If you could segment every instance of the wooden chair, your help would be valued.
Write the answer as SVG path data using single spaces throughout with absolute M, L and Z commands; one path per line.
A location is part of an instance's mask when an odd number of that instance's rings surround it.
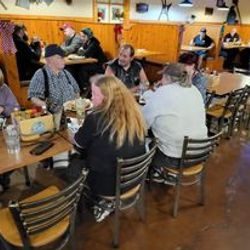
M 205 167 L 204 163 L 206 162 L 210 155 L 219 144 L 219 141 L 221 137 L 222 133 L 221 132 L 216 135 L 212 137 L 205 139 L 192 139 L 186 136 L 185 135 L 183 145 L 182 152 L 182 156 L 180 162 L 179 168 L 165 168 L 166 171 L 170 173 L 175 174 L 177 178 L 177 183 L 175 187 L 175 192 L 173 212 L 173 216 L 176 217 L 178 212 L 180 196 L 180 190 L 181 186 L 188 186 L 198 184 L 200 188 L 200 198 L 199 203 L 204 206 L 205 198 L 205 190 L 204 186 L 205 172 Z
M 205 108 L 208 109 L 212 103 L 213 98 L 214 99 L 215 94 L 214 90 L 213 92 L 207 92 L 206 95 L 205 104 Z
M 82 172 L 81 176 L 70 186 L 61 191 L 56 186 L 51 186 L 35 195 L 28 198 L 22 201 L 10 201 L 8 208 L 0 209 L 0 216 L 1 220 L 0 227 L 0 241 L 5 249 L 21 248 L 27 250 L 46 246 L 46 249 L 62 249 L 67 243 L 70 243 L 70 249 L 75 250 L 74 243 L 71 238 L 74 234 L 76 210 L 78 202 L 81 196 L 87 174 L 86 172 Z M 54 248 L 48 248 L 51 243 Z M 56 248 L 54 243 L 58 243 Z
M 140 156 L 134 158 L 126 159 L 117 159 L 116 184 L 116 191 L 115 196 L 110 197 L 104 196 L 100 196 L 105 200 L 109 201 L 114 201 L 115 209 L 114 221 L 113 242 L 113 247 L 119 247 L 119 233 L 120 221 L 119 216 L 121 211 L 125 210 L 131 207 L 137 206 L 139 213 L 141 219 L 144 220 L 145 216 L 144 201 L 144 186 L 145 180 L 148 170 L 150 164 L 154 155 L 156 148 L 156 142 L 153 140 L 151 149 L 146 153 Z
M 208 128 L 211 133 L 217 132 L 223 130 L 223 128 L 227 128 L 227 135 L 228 137 L 232 135 L 232 132 L 235 126 L 235 116 L 239 108 L 240 104 L 240 102 L 245 94 L 246 88 L 241 88 L 243 89 L 236 90 L 230 93 L 229 96 L 226 101 L 225 104 L 218 104 L 211 107 L 207 109 L 206 113 L 207 117 L 207 122 Z M 211 126 L 213 121 L 217 121 L 217 125 L 214 129 L 216 130 L 212 132 Z
M 241 68 L 235 67 L 234 66 L 233 73 L 237 73 L 246 75 L 250 75 L 250 70 L 245 69 Z

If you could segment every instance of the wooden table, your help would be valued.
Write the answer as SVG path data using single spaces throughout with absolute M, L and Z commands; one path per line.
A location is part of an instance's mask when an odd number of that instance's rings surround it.
M 242 44 L 228 43 L 223 43 L 223 48 L 226 49 L 233 49 L 237 48 L 239 49 L 250 48 L 250 44 Z
M 189 45 L 181 45 L 181 51 L 184 52 L 192 52 L 201 51 L 205 51 L 209 49 L 205 47 L 203 47 Z
M 158 51 L 153 51 L 145 49 L 136 49 L 135 52 L 135 58 L 139 59 L 143 59 L 147 57 L 152 56 L 161 55 L 165 53 Z
M 65 57 L 64 60 L 65 61 L 65 65 L 70 65 L 83 64 L 96 63 L 97 61 L 97 59 L 93 58 L 88 58 L 74 59 L 70 59 L 67 57 Z M 46 64 L 46 61 L 44 57 L 40 59 L 39 63 L 43 65 Z
M 208 88 L 209 92 L 215 91 L 216 95 L 225 95 L 231 92 L 232 91 L 242 88 L 243 88 L 247 85 L 250 86 L 250 76 L 248 76 L 241 74 L 236 74 L 225 72 L 222 73 L 218 75 L 220 76 L 214 77 L 213 78 L 212 83 Z
M 0 133 L 0 174 L 27 166 L 31 165 L 40 161 L 54 156 L 58 154 L 66 151 L 70 151 L 73 147 L 71 143 L 58 134 L 55 134 L 53 141 L 54 145 L 48 150 L 42 154 L 37 156 L 33 155 L 29 153 L 31 149 L 35 147 L 35 145 L 29 146 L 27 146 L 21 145 L 21 149 L 19 153 L 15 154 L 8 154 L 6 146 L 2 133 Z

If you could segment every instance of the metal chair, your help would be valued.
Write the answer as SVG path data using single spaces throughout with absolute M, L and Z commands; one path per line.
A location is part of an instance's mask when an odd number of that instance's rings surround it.
M 156 141 L 153 141 L 151 149 L 146 153 L 140 156 L 134 158 L 126 159 L 117 159 L 116 184 L 116 189 L 115 196 L 110 197 L 104 196 L 100 196 L 105 200 L 110 201 L 114 201 L 115 209 L 114 220 L 113 243 L 113 247 L 119 247 L 119 233 L 120 221 L 119 216 L 121 211 L 125 210 L 131 207 L 137 206 L 139 214 L 141 219 L 144 220 L 145 216 L 144 201 L 144 186 L 145 180 L 148 170 L 150 164 L 154 155 L 156 148 Z
M 61 191 L 56 186 L 51 186 L 35 195 L 28 198 L 22 201 L 10 201 L 8 208 L 0 209 L 0 216 L 1 220 L 0 227 L 0 241 L 5 249 L 21 248 L 25 250 L 29 250 L 46 246 L 46 249 L 50 249 L 52 243 L 53 250 L 58 249 L 62 249 L 68 243 L 70 243 L 70 249 L 75 250 L 74 243 L 72 236 L 74 235 L 76 210 L 78 202 L 81 196 L 87 174 L 87 172 L 82 172 L 81 176 L 70 186 Z M 54 243 L 58 243 L 56 248 Z
M 204 206 L 205 196 L 204 184 L 205 172 L 205 167 L 204 163 L 206 162 L 210 155 L 219 144 L 219 141 L 221 137 L 222 133 L 221 132 L 216 135 L 212 137 L 205 139 L 192 139 L 186 136 L 185 135 L 183 145 L 182 152 L 182 156 L 180 162 L 179 168 L 165 168 L 166 171 L 173 174 L 177 176 L 177 182 L 175 188 L 174 206 L 173 211 L 173 216 L 176 217 L 178 212 L 180 196 L 180 190 L 181 186 L 187 186 L 197 184 L 200 186 L 200 199 L 199 203 Z
M 211 129 L 212 122 L 213 120 L 217 121 L 217 128 L 215 128 L 215 133 L 217 133 L 225 128 L 229 128 L 227 130 L 227 137 L 231 136 L 234 128 L 235 123 L 234 122 L 235 115 L 237 112 L 239 108 L 240 104 L 240 102 L 245 94 L 246 90 L 246 88 L 242 88 L 234 91 L 229 94 L 229 96 L 226 101 L 225 104 L 221 104 L 215 105 L 207 109 L 206 113 L 207 117 L 207 123 L 209 131 L 210 132 L 214 133 Z
M 237 73 L 246 75 L 250 75 L 250 70 L 245 69 L 241 68 L 235 67 L 234 66 L 233 73 Z

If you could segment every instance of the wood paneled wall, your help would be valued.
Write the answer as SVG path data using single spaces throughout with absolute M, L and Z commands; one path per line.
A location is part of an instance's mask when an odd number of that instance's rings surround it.
M 123 35 L 124 42 L 132 44 L 136 48 L 142 48 L 154 51 L 158 51 L 163 53 L 160 55 L 151 57 L 152 59 L 163 62 L 175 62 L 178 57 L 180 45 L 180 38 L 182 26 L 178 24 L 148 23 L 132 22 L 126 27 L 125 25 Z
M 92 29 L 96 37 L 99 39 L 104 50 L 108 52 L 114 57 L 117 52 L 117 45 L 115 41 L 114 28 L 114 24 L 104 24 L 92 22 L 84 19 L 78 19 L 74 20 L 62 19 L 55 20 L 55 18 L 49 17 L 42 17 L 44 18 L 37 17 L 9 16 L 5 16 L 5 19 L 11 20 L 15 23 L 20 23 L 24 24 L 27 28 L 30 37 L 35 36 L 39 36 L 46 44 L 53 43 L 61 44 L 63 41 L 63 32 L 59 28 L 62 24 L 66 22 L 72 24 L 73 27 L 78 31 L 84 28 L 89 27 Z

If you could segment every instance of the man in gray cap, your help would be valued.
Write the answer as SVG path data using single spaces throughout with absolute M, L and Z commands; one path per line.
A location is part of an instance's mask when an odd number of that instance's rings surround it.
M 34 105 L 42 107 L 42 106 L 46 106 L 48 110 L 52 113 L 57 113 L 62 111 L 63 104 L 68 101 L 79 97 L 79 89 L 78 85 L 75 80 L 67 70 L 63 70 L 65 65 L 63 55 L 64 57 L 64 52 L 57 44 L 51 44 L 46 47 L 45 51 L 45 55 L 46 65 L 42 68 L 36 71 L 32 79 L 31 80 L 28 92 L 28 99 L 32 101 Z
M 81 47 L 82 43 L 82 41 L 80 37 L 76 32 L 71 24 L 67 23 L 65 23 L 59 28 L 64 32 L 65 40 L 64 42 L 61 46 L 65 54 L 65 56 L 76 53 L 79 48 Z
M 200 33 L 195 37 L 191 40 L 190 45 L 194 46 L 203 47 L 204 49 L 205 50 L 200 50 L 195 52 L 199 57 L 198 67 L 199 69 L 202 63 L 203 57 L 204 59 L 207 55 L 209 50 L 211 50 L 215 45 L 214 41 L 207 35 L 207 31 L 204 27 L 200 29 Z

